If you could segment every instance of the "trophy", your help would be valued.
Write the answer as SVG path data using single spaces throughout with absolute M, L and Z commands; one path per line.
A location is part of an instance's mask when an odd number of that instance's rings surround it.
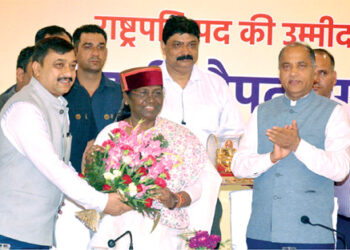
M 252 185 L 253 181 L 252 179 L 239 179 L 234 176 L 231 170 L 231 165 L 232 159 L 234 155 L 238 148 L 240 136 L 216 136 L 211 133 L 208 138 L 206 147 L 209 159 L 216 168 L 219 173 L 223 178 L 223 184 L 245 184 Z
M 234 146 L 233 139 L 229 138 L 219 138 L 218 143 L 218 147 L 216 151 L 216 163 L 217 169 L 219 172 L 221 176 L 233 176 L 233 174 L 231 170 L 231 164 L 233 156 L 237 149 Z M 220 139 L 222 139 L 221 142 L 220 144 Z M 235 143 L 237 140 L 236 138 Z
M 207 152 L 210 159 L 213 164 L 217 169 L 221 176 L 233 176 L 231 169 L 231 164 L 233 156 L 237 149 L 238 148 L 239 136 L 227 136 L 217 137 L 212 134 L 208 137 L 207 144 Z

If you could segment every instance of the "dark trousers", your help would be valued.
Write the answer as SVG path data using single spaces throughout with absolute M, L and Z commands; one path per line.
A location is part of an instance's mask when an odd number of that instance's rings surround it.
M 211 234 L 219 235 L 221 238 L 220 222 L 222 215 L 223 210 L 222 209 L 222 205 L 219 199 L 217 199 L 217 201 L 215 211 L 213 223 L 211 230 Z M 216 249 L 218 249 L 218 245 Z
M 346 237 L 347 246 L 349 247 L 350 245 L 350 218 L 343 216 L 338 214 L 337 223 L 337 231 L 338 231 L 345 235 Z M 338 233 L 337 242 L 337 249 L 344 249 L 345 247 L 343 240 L 339 234 Z
M 280 249 L 284 248 L 295 249 L 334 249 L 334 244 L 304 244 L 284 243 L 279 243 L 253 239 L 249 238 L 246 239 L 247 243 L 248 249 Z
M 50 246 L 45 246 L 33 244 L 28 243 L 20 241 L 0 235 L 0 243 L 6 243 L 11 245 L 11 249 L 50 249 Z

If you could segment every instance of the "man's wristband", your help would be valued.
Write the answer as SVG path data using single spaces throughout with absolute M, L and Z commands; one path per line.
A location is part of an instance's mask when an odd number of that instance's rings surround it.
M 182 195 L 182 193 L 176 193 L 178 194 L 174 194 L 176 195 L 178 199 L 178 204 L 177 202 L 176 208 L 180 208 L 182 205 L 183 207 L 184 199 Z

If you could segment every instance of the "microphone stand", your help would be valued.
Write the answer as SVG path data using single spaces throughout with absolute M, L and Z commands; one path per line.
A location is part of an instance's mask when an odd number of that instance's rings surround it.
M 309 218 L 309 217 L 304 215 L 300 218 L 301 222 L 305 224 L 309 224 L 313 226 L 318 226 L 331 231 L 335 232 L 340 235 L 339 239 L 343 242 L 345 249 L 348 249 L 346 240 L 346 236 L 342 233 L 334 229 L 321 224 L 315 224 L 311 223 L 310 219 Z
M 108 247 L 112 248 L 115 247 L 117 241 L 123 237 L 127 234 L 129 234 L 130 238 L 130 241 L 129 250 L 133 250 L 133 240 L 132 235 L 130 231 L 127 231 L 125 232 L 117 238 L 114 240 L 112 239 L 108 241 Z

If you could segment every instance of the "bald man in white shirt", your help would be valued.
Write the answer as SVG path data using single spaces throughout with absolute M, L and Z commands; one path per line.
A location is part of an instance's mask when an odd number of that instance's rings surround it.
M 318 94 L 325 97 L 329 98 L 341 104 L 348 114 L 348 118 L 350 118 L 350 106 L 343 101 L 335 97 L 333 91 L 332 91 L 337 81 L 337 74 L 335 70 L 335 61 L 333 55 L 328 51 L 324 49 L 318 48 L 319 49 L 314 49 L 315 55 L 316 72 L 317 76 L 313 86 L 314 91 Z M 338 199 L 338 211 L 337 230 L 343 233 L 348 236 L 347 241 L 347 245 L 350 245 L 350 180 L 349 175 L 344 181 L 335 183 L 335 195 Z M 337 249 L 344 249 L 345 247 L 344 243 L 340 239 L 337 242 Z

